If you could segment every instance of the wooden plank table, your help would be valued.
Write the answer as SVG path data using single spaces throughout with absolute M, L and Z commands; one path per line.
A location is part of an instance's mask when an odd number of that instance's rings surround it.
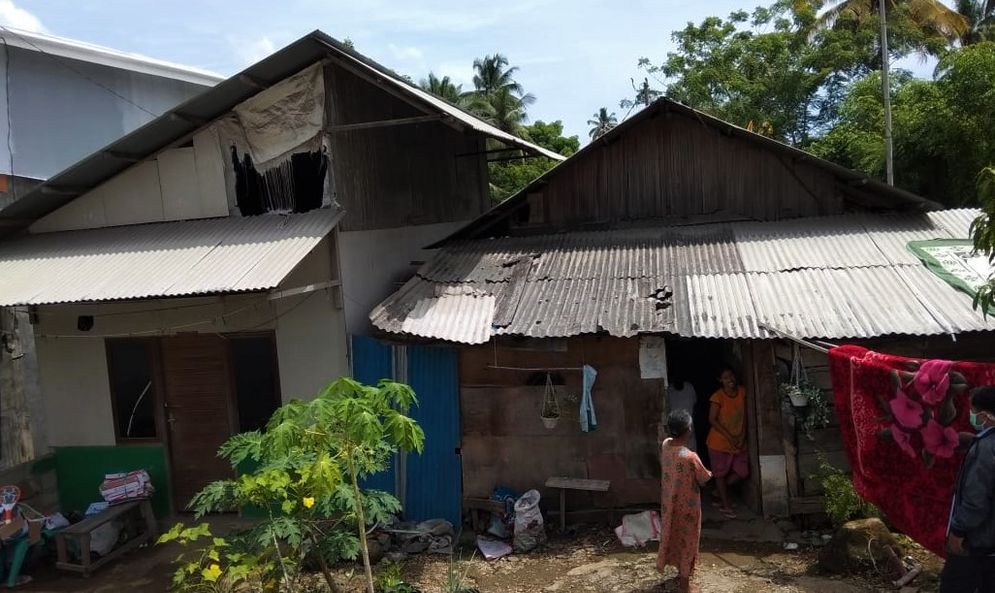
M 560 505 L 559 509 L 560 527 L 561 532 L 565 532 L 566 528 L 566 494 L 567 490 L 571 490 L 595 492 L 608 492 L 610 489 L 610 481 L 606 480 L 583 479 L 579 478 L 557 477 L 549 477 L 544 485 L 548 488 L 558 488 L 560 491 Z M 611 510 L 612 519 L 614 515 L 614 503 Z
M 82 573 L 85 577 L 103 565 L 148 541 L 154 541 L 157 536 L 157 525 L 149 499 L 143 499 L 116 504 L 60 531 L 56 534 L 57 556 L 56 568 Z M 135 510 L 139 510 L 145 525 L 144 531 L 114 549 L 94 562 L 91 561 L 91 534 L 97 528 L 111 521 L 122 517 Z M 70 562 L 67 542 L 70 538 L 76 541 L 80 552 L 80 563 Z

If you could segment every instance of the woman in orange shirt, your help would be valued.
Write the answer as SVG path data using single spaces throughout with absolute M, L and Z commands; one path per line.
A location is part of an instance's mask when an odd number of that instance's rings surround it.
M 720 376 L 721 388 L 711 396 L 709 418 L 711 427 L 706 441 L 721 505 L 720 510 L 726 518 L 735 518 L 728 492 L 729 487 L 746 478 L 749 474 L 746 439 L 746 421 L 745 388 L 737 383 L 735 374 L 731 368 L 725 368 Z

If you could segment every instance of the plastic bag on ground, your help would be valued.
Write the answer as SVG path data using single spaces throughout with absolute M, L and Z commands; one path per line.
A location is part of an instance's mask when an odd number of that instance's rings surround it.
M 615 533 L 622 545 L 628 547 L 641 547 L 650 541 L 659 541 L 661 529 L 661 521 L 658 511 L 645 511 L 640 513 L 627 515 L 623 517 L 621 525 L 615 529 Z
M 537 490 L 529 490 L 515 504 L 515 514 L 513 544 L 514 551 L 519 553 L 531 551 L 545 543 L 546 539 L 542 515 L 539 507 L 540 495 Z

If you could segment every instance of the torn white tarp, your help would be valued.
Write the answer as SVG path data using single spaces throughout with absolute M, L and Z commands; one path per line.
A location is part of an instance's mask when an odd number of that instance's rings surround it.
M 252 159 L 257 169 L 262 170 L 269 168 L 273 161 L 292 152 L 301 152 L 300 147 L 308 143 L 316 143 L 324 124 L 324 108 L 325 94 L 322 63 L 318 63 L 253 96 L 234 108 L 249 148 Z

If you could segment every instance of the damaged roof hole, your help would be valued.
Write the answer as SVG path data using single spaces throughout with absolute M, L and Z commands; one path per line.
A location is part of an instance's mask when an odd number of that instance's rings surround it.
M 669 285 L 664 285 L 664 286 L 653 291 L 648 297 L 649 300 L 653 302 L 656 310 L 659 311 L 671 307 L 673 303 L 672 299 L 673 295 L 673 291 Z

